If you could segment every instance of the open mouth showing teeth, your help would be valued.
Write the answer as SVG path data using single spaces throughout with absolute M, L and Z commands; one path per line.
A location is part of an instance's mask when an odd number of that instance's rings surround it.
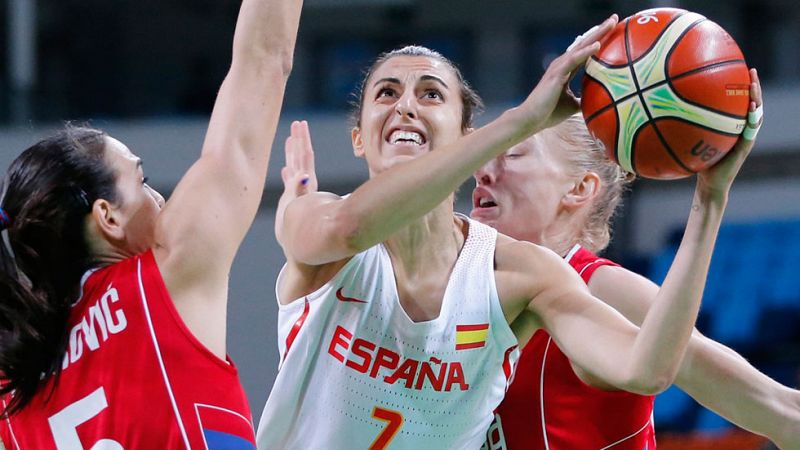
M 480 198 L 477 206 L 478 206 L 482 208 L 487 208 L 497 206 L 497 204 L 493 201 L 487 198 Z
M 421 145 L 425 143 L 424 137 L 420 134 L 416 132 L 410 131 L 396 130 L 390 134 L 389 141 L 391 144 L 404 143 L 417 145 Z

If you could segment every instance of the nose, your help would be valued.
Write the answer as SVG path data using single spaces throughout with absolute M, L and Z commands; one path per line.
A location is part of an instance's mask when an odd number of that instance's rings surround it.
M 498 174 L 499 166 L 499 157 L 491 160 L 485 164 L 479 169 L 473 175 L 477 185 L 480 186 L 490 185 L 495 183 Z
M 159 207 L 159 208 L 163 208 L 165 205 L 165 200 L 163 196 L 156 190 L 150 186 L 146 185 L 151 195 L 154 199 Z
M 395 105 L 395 109 L 396 113 L 402 117 L 407 117 L 411 119 L 417 118 L 417 111 L 416 98 L 412 90 L 408 90 L 402 95 Z

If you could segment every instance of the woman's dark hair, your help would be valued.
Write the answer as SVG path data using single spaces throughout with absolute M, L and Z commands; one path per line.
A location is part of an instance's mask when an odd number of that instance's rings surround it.
M 484 105 L 481 98 L 465 79 L 457 66 L 450 60 L 438 52 L 422 46 L 407 46 L 380 54 L 367 71 L 354 96 L 357 100 L 353 102 L 352 119 L 356 126 L 360 126 L 361 111 L 363 106 L 365 88 L 368 81 L 376 69 L 389 59 L 399 56 L 415 56 L 432 58 L 441 61 L 450 67 L 456 76 L 460 86 L 460 91 L 463 108 L 462 113 L 462 132 L 472 127 L 474 116 L 482 110 Z
M 13 161 L 7 172 L 0 206 L 11 222 L 3 232 L 0 244 L 0 376 L 2 380 L 1 394 L 14 393 L 2 415 L 12 415 L 29 403 L 46 378 L 59 375 L 68 338 L 67 321 L 71 304 L 77 300 L 81 276 L 93 263 L 85 233 L 85 220 L 95 200 L 101 198 L 117 203 L 116 172 L 105 160 L 106 134 L 96 129 L 67 125 L 64 130 L 31 146 Z

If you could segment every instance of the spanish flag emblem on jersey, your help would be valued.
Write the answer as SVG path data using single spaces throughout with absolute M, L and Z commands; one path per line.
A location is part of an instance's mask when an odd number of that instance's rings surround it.
M 488 334 L 489 324 L 458 325 L 456 327 L 456 341 L 455 350 L 462 350 L 478 348 L 485 346 L 486 340 Z

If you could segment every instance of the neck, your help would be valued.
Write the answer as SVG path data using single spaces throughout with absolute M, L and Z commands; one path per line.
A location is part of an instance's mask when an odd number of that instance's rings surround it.
M 414 278 L 419 275 L 436 273 L 441 267 L 449 271 L 457 258 L 465 238 L 463 230 L 463 221 L 454 216 L 452 202 L 446 201 L 426 215 L 394 234 L 384 243 L 392 259 L 396 271 L 405 278 Z
M 104 267 L 116 263 L 133 256 L 133 253 L 111 243 L 103 239 L 89 239 L 89 248 L 92 256 L 93 266 L 96 267 Z
M 542 239 L 542 245 L 552 250 L 564 258 L 574 246 L 580 242 L 580 237 L 581 229 L 584 221 L 574 214 L 570 214 L 563 212 L 557 216 L 555 221 L 544 231 Z

